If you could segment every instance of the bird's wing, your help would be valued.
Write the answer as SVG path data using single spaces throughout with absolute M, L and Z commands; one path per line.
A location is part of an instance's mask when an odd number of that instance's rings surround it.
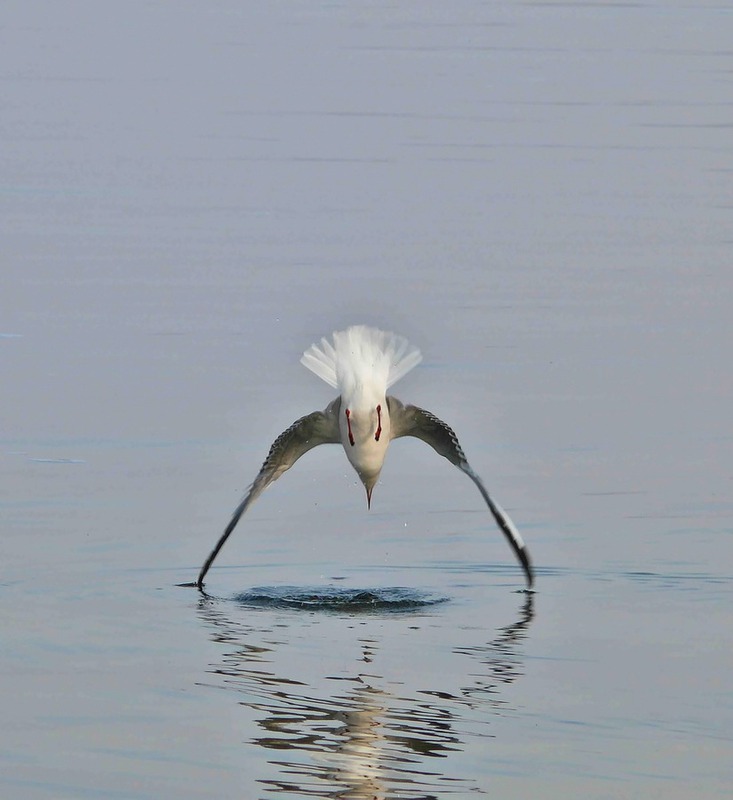
M 529 554 L 521 536 L 510 518 L 497 502 L 492 499 L 480 478 L 469 465 L 456 435 L 452 428 L 430 412 L 412 405 L 405 405 L 391 395 L 387 400 L 389 409 L 391 426 L 391 437 L 413 436 L 422 440 L 431 446 L 437 453 L 446 458 L 472 479 L 484 498 L 498 526 L 506 538 L 522 566 L 529 588 L 533 583 L 533 572 Z
M 299 458 L 312 448 L 322 444 L 340 442 L 338 418 L 340 398 L 336 398 L 324 411 L 313 412 L 299 419 L 276 438 L 258 474 L 241 502 L 235 510 L 229 523 L 200 570 L 196 584 L 200 590 L 203 586 L 203 581 L 214 560 L 246 510 L 262 492 L 268 486 L 294 465 Z

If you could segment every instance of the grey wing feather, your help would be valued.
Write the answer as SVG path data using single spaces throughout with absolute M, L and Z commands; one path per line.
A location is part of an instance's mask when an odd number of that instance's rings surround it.
M 201 590 L 206 574 L 226 541 L 247 509 L 268 486 L 294 465 L 299 458 L 315 446 L 327 443 L 336 443 L 340 441 L 338 418 L 340 398 L 336 398 L 324 411 L 313 412 L 299 419 L 276 438 L 258 474 L 240 503 L 235 510 L 229 523 L 215 546 L 202 566 L 195 585 Z
M 421 439 L 471 478 L 486 502 L 498 526 L 506 538 L 522 567 L 529 587 L 533 585 L 533 572 L 529 553 L 514 523 L 498 503 L 491 498 L 481 479 L 471 468 L 455 433 L 451 427 L 430 412 L 412 405 L 405 405 L 391 395 L 387 400 L 390 414 L 391 432 L 392 438 L 411 436 Z

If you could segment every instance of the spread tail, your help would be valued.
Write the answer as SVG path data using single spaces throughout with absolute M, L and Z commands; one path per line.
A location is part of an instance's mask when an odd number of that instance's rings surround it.
M 333 334 L 333 343 L 324 337 L 319 344 L 312 344 L 302 355 L 301 363 L 334 388 L 339 389 L 342 395 L 349 395 L 357 388 L 364 386 L 374 387 L 382 393 L 413 368 L 422 360 L 421 353 L 403 337 L 364 325 L 357 325 Z

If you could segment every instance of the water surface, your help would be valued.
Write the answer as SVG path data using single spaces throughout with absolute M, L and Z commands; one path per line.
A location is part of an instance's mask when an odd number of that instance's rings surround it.
M 404 797 L 723 798 L 730 794 L 733 720 L 730 635 L 733 568 L 730 345 L 733 16 L 718 3 L 256 3 L 38 3 L 10 3 L 0 27 L 0 359 L 3 377 L 0 434 L 0 524 L 3 532 L 0 794 L 20 800 L 181 797 Z M 521 573 L 470 480 L 416 441 L 395 442 L 367 513 L 362 489 L 338 447 L 316 448 L 256 502 L 210 572 L 205 596 L 176 584 L 191 581 L 277 435 L 298 417 L 331 401 L 330 390 L 298 365 L 299 354 L 320 336 L 359 321 L 406 334 L 424 353 L 424 363 L 393 388 L 398 397 L 431 410 L 454 426 L 472 465 L 520 527 L 537 566 L 537 592 L 525 594 Z

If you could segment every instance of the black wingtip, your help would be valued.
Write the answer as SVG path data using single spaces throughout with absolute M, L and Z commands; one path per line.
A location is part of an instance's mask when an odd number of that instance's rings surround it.
M 183 588 L 195 588 L 199 590 L 203 594 L 207 594 L 204 590 L 204 585 L 202 581 L 195 581 L 177 584 L 176 586 Z
M 524 571 L 528 590 L 533 590 L 534 582 L 534 574 L 529 554 L 526 548 L 523 547 L 516 550 L 517 554 Z

